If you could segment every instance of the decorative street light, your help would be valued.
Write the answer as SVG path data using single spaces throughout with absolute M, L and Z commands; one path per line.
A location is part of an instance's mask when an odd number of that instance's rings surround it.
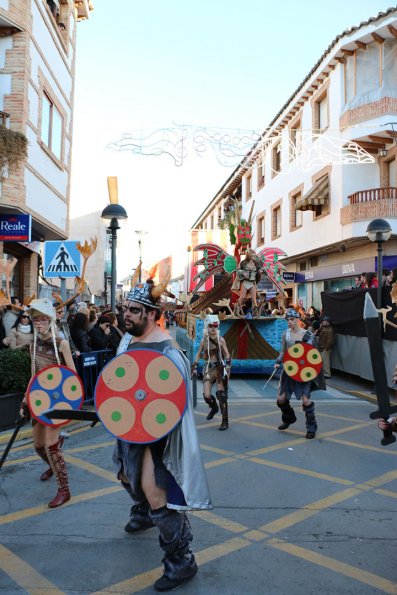
M 377 306 L 379 310 L 382 306 L 382 273 L 383 265 L 382 261 L 383 257 L 383 251 L 382 244 L 388 240 L 392 232 L 392 229 L 390 225 L 386 220 L 380 219 L 373 219 L 368 225 L 366 233 L 371 242 L 377 242 L 378 258 L 377 268 L 378 278 L 377 301 Z
M 147 234 L 149 232 L 147 232 L 143 230 L 135 230 L 135 232 L 138 236 L 139 257 L 139 282 L 141 282 L 142 278 L 142 253 L 141 248 L 142 240 L 142 236 Z
M 128 217 L 126 210 L 119 204 L 110 204 L 102 210 L 101 218 L 107 221 L 110 220 L 108 228 L 110 230 L 111 242 L 111 308 L 114 313 L 115 307 L 116 285 L 117 281 L 116 262 L 117 234 L 117 230 L 120 229 L 119 220 L 126 220 Z

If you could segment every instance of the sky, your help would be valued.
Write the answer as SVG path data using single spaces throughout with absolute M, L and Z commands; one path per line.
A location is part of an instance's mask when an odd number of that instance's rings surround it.
M 139 263 L 138 230 L 145 231 L 141 245 L 143 264 L 147 267 L 171 254 L 186 254 L 189 230 L 235 168 L 222 165 L 210 148 L 200 157 L 190 147 L 182 165 L 177 167 L 170 155 L 144 156 L 108 148 L 125 133 L 146 135 L 162 129 L 185 125 L 227 130 L 232 129 L 261 131 L 266 128 L 337 35 L 395 5 L 391 0 L 334 0 L 326 4 L 315 0 L 251 0 L 247 2 L 236 0 L 154 0 L 150 2 L 94 0 L 95 7 L 88 21 L 78 22 L 71 197 L 71 218 L 101 210 L 108 204 L 107 176 L 118 176 L 119 202 L 128 212 L 128 220 L 118 235 L 118 280 L 129 274 Z

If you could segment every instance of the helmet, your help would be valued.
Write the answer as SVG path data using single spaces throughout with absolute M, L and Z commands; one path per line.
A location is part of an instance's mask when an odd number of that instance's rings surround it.
M 154 309 L 161 310 L 161 305 L 160 300 L 152 296 L 153 283 L 139 283 L 134 286 L 129 292 L 127 296 L 127 301 L 134 301 L 139 303 L 147 307 Z

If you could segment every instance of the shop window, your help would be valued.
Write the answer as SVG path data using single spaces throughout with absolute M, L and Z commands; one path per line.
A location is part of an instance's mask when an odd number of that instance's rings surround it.
M 56 158 L 61 162 L 62 154 L 63 128 L 63 117 L 49 96 L 44 92 L 42 102 L 41 129 L 41 139 L 43 143 Z

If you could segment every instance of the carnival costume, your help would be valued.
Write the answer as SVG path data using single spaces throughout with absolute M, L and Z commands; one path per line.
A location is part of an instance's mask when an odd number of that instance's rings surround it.
M 44 315 L 50 319 L 50 329 L 51 335 L 47 340 L 40 337 L 35 326 L 33 327 L 34 337 L 31 347 L 31 366 L 32 376 L 43 369 L 54 364 L 66 365 L 62 354 L 59 350 L 62 339 L 56 335 L 55 311 L 50 300 L 46 298 L 42 299 L 32 300 L 27 313 L 32 318 L 38 315 Z M 58 490 L 56 495 L 48 505 L 51 509 L 59 506 L 70 500 L 70 494 L 67 469 L 62 450 L 64 439 L 60 437 L 57 442 L 49 446 L 35 447 L 36 452 L 41 459 L 49 465 L 49 468 L 41 474 L 40 480 L 43 481 L 49 480 L 54 474 L 57 482 Z M 31 421 L 33 426 L 39 423 L 35 420 Z
M 210 411 L 207 416 L 207 420 L 211 420 L 220 408 L 222 416 L 222 421 L 219 430 L 224 430 L 228 429 L 229 419 L 228 421 L 227 385 L 228 375 L 227 373 L 230 368 L 230 359 L 225 359 L 226 354 L 223 352 L 218 329 L 215 338 L 209 337 L 208 328 L 209 325 L 219 327 L 219 319 L 217 315 L 206 315 L 204 323 L 204 335 L 197 354 L 195 360 L 192 365 L 192 373 L 196 372 L 198 360 L 201 358 L 206 362 L 203 369 L 203 383 L 209 382 L 211 387 L 216 381 L 217 385 L 222 384 L 224 388 L 216 391 L 216 396 L 219 402 L 219 408 L 216 400 L 214 396 L 207 397 L 203 394 L 204 399 L 210 408 Z
M 278 430 L 284 430 L 297 421 L 294 409 L 290 405 L 291 394 L 295 394 L 296 399 L 299 400 L 305 397 L 309 400 L 313 384 L 312 380 L 304 382 L 299 381 L 286 374 L 284 368 L 280 377 L 278 392 L 279 395 L 285 395 L 287 401 L 283 402 L 277 401 L 277 406 L 281 409 L 283 423 L 279 426 Z M 276 363 L 281 364 L 286 351 L 296 343 L 305 343 L 317 347 L 317 342 L 313 333 L 309 331 L 305 332 L 302 338 L 298 341 L 291 336 L 291 329 L 289 328 L 283 332 L 281 352 L 277 358 Z M 314 438 L 317 431 L 317 423 L 315 415 L 315 404 L 312 400 L 309 405 L 301 404 L 305 413 L 306 425 L 306 438 Z M 300 314 L 293 308 L 289 308 L 285 314 L 286 319 L 293 318 L 300 319 Z M 322 372 L 315 381 L 319 388 L 325 389 L 324 378 Z
M 188 361 L 180 350 L 174 346 L 172 340 L 167 338 L 163 341 L 146 342 L 133 339 L 130 334 L 131 343 L 123 338 L 116 354 L 135 349 L 151 349 L 161 352 L 175 363 L 185 380 L 188 388 L 188 399 L 186 409 L 181 420 L 167 436 L 149 444 L 138 444 L 117 440 L 113 456 L 119 478 L 133 501 L 130 519 L 124 530 L 131 533 L 156 526 L 160 532 L 159 543 L 163 551 L 164 575 L 155 585 L 156 590 L 171 590 L 195 575 L 198 569 L 190 546 L 193 536 L 188 519 L 184 511 L 192 509 L 208 509 L 212 508 L 205 472 L 201 458 L 194 420 L 190 384 L 190 373 Z M 144 454 L 146 448 L 150 449 L 154 465 L 155 484 L 167 492 L 167 505 L 155 510 L 151 510 L 141 485 L 141 473 Z M 136 302 L 160 314 L 161 308 L 159 300 L 154 297 L 153 284 L 137 284 L 127 296 L 127 301 Z

